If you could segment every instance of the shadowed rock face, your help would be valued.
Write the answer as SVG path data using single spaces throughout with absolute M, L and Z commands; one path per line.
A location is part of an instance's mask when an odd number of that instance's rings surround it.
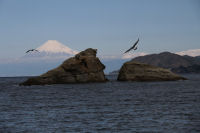
M 121 68 L 119 72 L 118 79 L 120 81 L 168 81 L 181 80 L 185 80 L 185 78 L 171 72 L 170 70 L 157 67 L 150 65 L 145 64 L 132 61 L 128 61 L 130 62 L 126 62 Z
M 105 67 L 96 56 L 97 50 L 95 49 L 90 48 L 83 51 L 81 52 L 74 57 L 70 58 L 65 61 L 58 67 L 52 70 L 48 71 L 48 72 L 37 77 L 30 78 L 26 81 L 25 82 L 20 84 L 21 85 L 37 85 L 54 84 L 58 84 L 77 83 L 98 82 L 104 82 L 108 80 L 106 79 L 103 71 L 105 68 Z

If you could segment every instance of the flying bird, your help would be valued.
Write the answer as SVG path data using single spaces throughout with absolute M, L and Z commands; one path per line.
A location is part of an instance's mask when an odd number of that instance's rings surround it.
M 31 49 L 25 52 L 28 53 L 32 51 L 37 51 L 37 52 L 39 51 L 35 49 Z
M 139 41 L 139 37 L 138 39 L 132 47 L 125 52 L 124 53 L 124 54 L 127 53 L 133 49 L 133 50 L 137 50 L 136 44 L 137 45 Z

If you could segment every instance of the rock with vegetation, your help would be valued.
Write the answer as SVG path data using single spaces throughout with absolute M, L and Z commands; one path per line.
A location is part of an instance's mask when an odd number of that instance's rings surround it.
M 30 78 L 26 81 L 20 84 L 21 85 L 36 85 L 55 84 L 60 84 L 75 83 L 79 83 L 98 82 L 103 82 L 107 81 L 107 80 L 103 71 L 105 68 L 105 67 L 100 61 L 98 57 L 96 57 L 97 50 L 95 49 L 90 48 L 79 53 L 73 57 L 70 58 L 63 62 L 61 65 L 54 69 L 49 71 L 46 73 L 39 76 Z
M 137 62 L 133 61 L 129 61 L 129 62 L 124 63 L 119 72 L 118 79 L 120 81 L 171 81 L 180 80 L 184 80 L 187 79 L 174 73 L 167 69 L 162 68 L 150 65 Z

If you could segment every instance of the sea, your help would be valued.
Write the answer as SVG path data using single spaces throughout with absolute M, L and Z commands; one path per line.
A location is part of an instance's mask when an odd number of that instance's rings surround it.
M 104 83 L 69 84 L 46 85 L 42 86 L 37 85 L 31 86 L 19 86 L 18 84 L 26 80 L 29 77 L 5 77 L 0 78 L 0 133 L 80 133 L 160 133 L 200 133 L 200 74 L 191 74 L 189 75 L 183 75 L 189 80 L 181 81 L 149 82 L 120 82 L 116 81 L 116 75 L 108 75 L 107 78 L 111 81 Z

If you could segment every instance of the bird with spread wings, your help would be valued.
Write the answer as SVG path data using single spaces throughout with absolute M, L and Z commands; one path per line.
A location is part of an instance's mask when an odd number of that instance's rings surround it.
M 39 51 L 35 49 L 31 49 L 25 52 L 28 53 L 33 51 L 37 51 L 37 52 Z
M 138 49 L 137 48 L 137 45 L 139 41 L 139 37 L 138 39 L 131 48 L 124 52 L 124 54 L 127 53 L 133 49 L 134 50 Z

